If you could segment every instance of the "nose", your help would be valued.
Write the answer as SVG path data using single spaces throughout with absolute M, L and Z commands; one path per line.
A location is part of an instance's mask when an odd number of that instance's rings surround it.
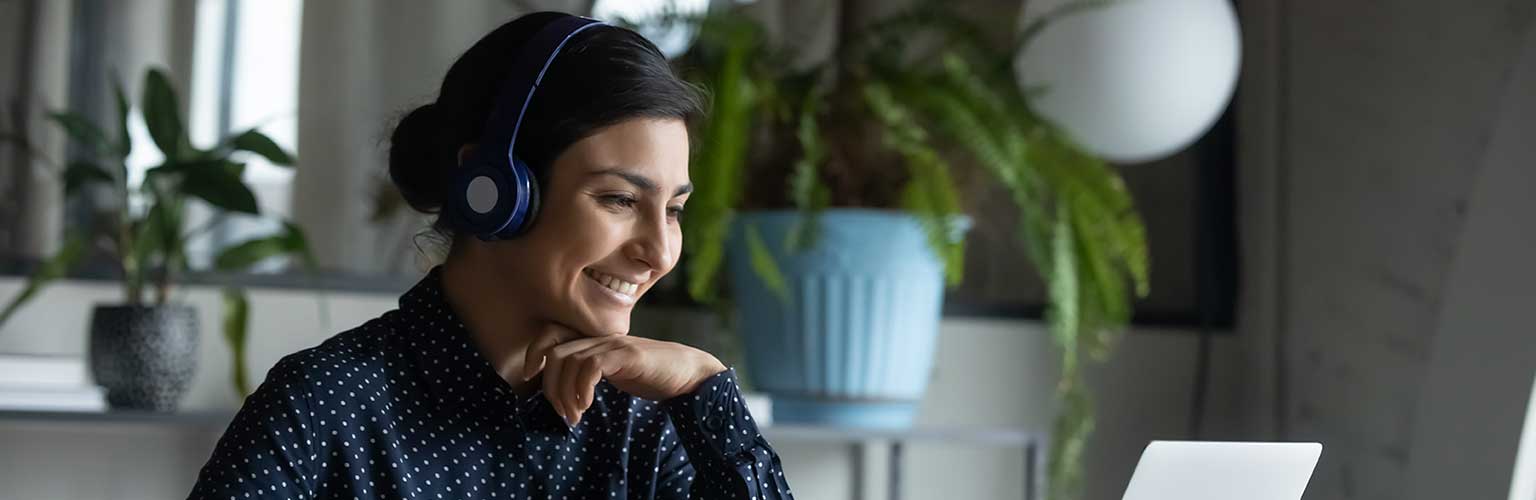
M 633 236 L 626 246 L 627 257 L 643 264 L 655 272 L 660 273 L 668 272 L 675 263 L 677 253 L 673 247 L 678 244 L 672 240 L 665 206 L 659 210 L 648 211 L 648 215 L 636 218 Z

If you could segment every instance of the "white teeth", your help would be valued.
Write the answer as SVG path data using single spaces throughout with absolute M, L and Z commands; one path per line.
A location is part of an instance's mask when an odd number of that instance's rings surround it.
M 602 285 L 616 292 L 627 295 L 633 295 L 638 289 L 638 284 L 627 282 L 612 276 L 601 273 L 594 270 L 586 270 L 589 276 Z

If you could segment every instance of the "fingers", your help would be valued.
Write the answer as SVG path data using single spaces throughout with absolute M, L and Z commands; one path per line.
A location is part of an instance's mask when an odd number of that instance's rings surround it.
M 558 323 L 548 323 L 545 329 L 534 341 L 525 352 L 525 359 L 523 367 L 523 381 L 529 380 L 540 372 L 544 365 L 544 359 L 548 354 L 549 350 L 563 343 L 581 339 L 582 335 Z
M 545 360 L 547 351 L 559 344 L 560 340 L 558 337 L 551 335 L 544 335 L 537 338 L 528 348 L 525 353 L 525 359 L 523 367 L 523 380 L 527 381 L 537 374 L 545 368 Z
M 569 382 L 567 386 L 572 398 L 574 419 L 577 424 L 594 402 L 595 385 L 617 364 L 613 354 L 624 346 L 619 342 L 604 342 L 570 355 L 563 374 Z
M 563 395 L 560 375 L 564 369 L 565 359 L 560 357 L 551 355 L 545 357 L 545 366 L 542 381 L 542 386 L 545 396 L 556 411 L 568 425 L 573 425 L 570 412 L 566 403 L 567 399 Z
M 547 343 L 538 345 L 543 352 L 538 359 L 542 359 L 543 367 L 542 388 L 551 405 L 567 424 L 573 426 L 579 422 L 580 416 L 586 407 L 580 402 L 576 379 L 584 377 L 592 379 L 588 386 L 594 385 L 601 376 L 600 371 L 596 377 L 584 373 L 577 354 L 589 349 L 599 348 L 613 341 L 609 338 L 584 338 L 546 347 Z

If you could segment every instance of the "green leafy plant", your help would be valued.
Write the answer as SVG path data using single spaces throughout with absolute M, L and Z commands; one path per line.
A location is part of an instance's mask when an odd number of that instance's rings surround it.
M 1032 109 L 1012 70 L 1015 57 L 1047 22 L 1110 3 L 1096 0 L 1063 5 L 1001 43 L 982 38 L 983 29 L 938 3 L 927 3 L 846 34 L 829 61 L 796 71 L 788 51 L 767 46 L 762 26 L 735 11 L 717 10 L 697 17 L 665 13 L 640 23 L 692 23 L 698 31 L 696 44 L 676 62 L 689 80 L 709 90 L 709 115 L 693 130 L 695 149 L 690 172 L 697 189 L 684 220 L 687 288 L 694 300 L 714 305 L 721 299 L 717 281 L 729 229 L 738 210 L 794 207 L 803 213 L 790 245 L 802 248 L 814 243 L 818 212 L 834 206 L 860 206 L 903 209 L 920 219 L 953 287 L 963 275 L 964 243 L 958 236 L 964 201 L 951 174 L 964 166 L 976 167 L 1008 190 L 1020 220 L 1016 233 L 1026 250 L 1024 257 L 1048 286 L 1047 322 L 1062 359 L 1058 412 L 1048 462 L 1049 499 L 1081 497 L 1083 452 L 1093 429 L 1093 409 L 1083 376 L 1084 360 L 1105 358 L 1130 319 L 1132 297 L 1148 294 L 1148 255 L 1144 227 L 1118 172 L 1076 145 L 1062 131 Z M 752 268 L 767 282 L 781 281 L 763 245 L 753 245 Z
M 52 112 L 47 118 L 64 130 L 83 152 L 62 167 L 52 166 L 63 179 L 67 197 L 85 194 L 88 188 L 103 188 L 111 202 L 97 205 L 96 228 L 70 229 L 60 251 L 45 259 L 29 277 L 23 289 L 0 312 L 0 325 L 49 283 L 62 277 L 94 248 L 110 255 L 119 273 L 126 305 L 166 305 L 178 277 L 189 270 L 187 245 L 231 214 L 261 216 L 255 195 L 242 179 L 245 166 L 238 158 L 254 154 L 275 165 L 292 167 L 295 158 L 255 128 L 224 137 L 205 150 L 191 145 L 180 111 L 178 96 L 163 71 L 151 68 L 144 76 L 139 107 L 153 144 L 164 155 L 164 161 L 146 171 L 141 182 L 132 182 L 126 162 L 133 146 L 128 130 L 131 108 L 120 84 L 113 83 L 117 117 L 110 127 L 99 126 L 82 116 L 68 112 Z M 315 266 L 303 233 L 295 224 L 284 222 L 282 230 L 221 248 L 212 265 L 217 271 L 243 271 L 271 257 L 295 255 L 311 270 Z M 249 395 L 250 387 L 244 372 L 249 303 L 244 288 L 230 283 L 224 287 L 225 313 L 223 331 L 232 351 L 232 383 L 239 396 Z M 190 228 L 186 210 L 193 200 L 206 204 L 215 214 L 205 223 Z

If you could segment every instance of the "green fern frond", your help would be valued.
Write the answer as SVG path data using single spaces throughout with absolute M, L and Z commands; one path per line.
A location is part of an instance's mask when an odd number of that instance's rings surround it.
M 903 190 L 903 208 L 915 215 L 926 234 L 930 247 L 943 263 L 947 286 L 958 286 L 964 276 L 964 240 L 959 235 L 957 215 L 959 211 L 956 189 L 948 173 L 948 167 L 931 151 L 918 150 L 905 157 L 913 175 Z
M 1084 339 L 1083 346 L 1086 354 L 1096 360 L 1105 360 L 1130 317 L 1131 311 L 1130 296 L 1127 292 L 1124 277 L 1120 272 L 1116 256 L 1111 254 L 1104 244 L 1107 226 L 1086 218 L 1079 212 L 1074 212 L 1071 223 L 1080 255 L 1080 272 L 1085 286 L 1080 289 L 1082 307 L 1085 311 L 1079 333 Z
M 727 209 L 722 209 L 706 221 L 693 222 L 690 228 L 684 231 L 691 236 L 684 239 L 684 249 L 688 254 L 688 291 L 691 297 L 704 304 L 713 303 L 717 297 L 715 281 L 720 271 L 724 256 L 724 246 L 722 242 L 728 237 L 729 228 L 734 218 L 734 211 Z M 694 219 L 703 219 L 706 217 L 694 217 Z
M 1080 382 L 1063 380 L 1064 384 L 1057 393 L 1061 406 L 1054 421 L 1047 468 L 1047 498 L 1053 500 L 1081 498 L 1085 483 L 1082 466 L 1088 440 L 1095 428 L 1093 406 L 1090 398 Z
M 885 126 L 884 140 L 889 145 L 899 148 L 925 143 L 928 139 L 929 132 L 918 124 L 918 120 L 907 107 L 899 103 L 890 87 L 882 82 L 867 82 L 862 89 L 865 102 L 880 123 Z
M 788 304 L 790 299 L 787 281 L 767 245 L 763 240 L 755 225 L 748 224 L 743 229 L 750 257 L 750 265 L 756 276 L 762 281 L 766 288 L 778 298 L 783 304 Z
M 1121 177 L 1106 163 L 1083 152 L 1070 144 L 1058 132 L 1050 131 L 1030 151 L 1031 161 L 1059 196 L 1067 198 L 1077 210 L 1085 211 L 1084 218 L 1107 228 L 1101 234 L 1133 282 L 1137 296 L 1145 296 L 1148 292 L 1148 260 L 1144 227 Z
M 830 205 L 831 194 L 826 185 L 820 181 L 818 173 L 825 156 L 825 147 L 822 143 L 817 119 L 818 101 L 814 92 L 806 92 L 800 109 L 796 135 L 802 150 L 802 155 L 795 163 L 794 172 L 790 179 L 790 198 L 796 208 L 801 212 L 785 241 L 787 249 L 793 252 L 799 252 L 814 246 L 819 235 L 820 214 Z
M 692 237 L 685 238 L 684 249 L 689 255 L 688 290 L 691 297 L 703 303 L 712 303 L 717 295 L 716 281 L 724 254 L 724 242 L 728 236 L 736 205 L 741 196 L 743 171 L 756 98 L 755 87 L 747 66 L 749 52 L 755 42 L 750 32 L 739 32 L 731 37 L 717 72 L 709 76 L 712 90 L 710 115 L 703 125 L 694 159 L 690 163 L 690 176 L 694 181 L 696 195 L 689 201 L 695 208 L 683 221 L 685 233 Z
M 960 210 L 958 192 L 949 173 L 950 166 L 927 141 L 928 134 L 916 121 L 916 114 L 895 99 L 890 88 L 880 83 L 870 83 L 865 86 L 865 100 L 884 126 L 884 143 L 901 154 L 911 176 L 903 191 L 903 208 L 916 217 L 926 233 L 930 247 L 943 264 L 947 286 L 958 286 L 963 277 L 964 263 L 964 239 L 957 237 Z
M 1050 254 L 1052 261 L 1047 278 L 1049 302 L 1047 321 L 1058 346 L 1063 350 L 1063 379 L 1068 380 L 1074 379 L 1077 373 L 1079 312 L 1079 270 L 1070 220 L 1071 207 L 1063 202 L 1057 202 L 1055 220 L 1051 230 Z
M 1030 122 L 1028 114 L 1018 114 L 1024 110 L 1015 109 L 1003 95 L 1011 91 L 1016 92 L 1017 87 L 1010 82 L 990 82 L 973 70 L 969 63 L 953 52 L 942 55 L 943 73 L 951 91 L 973 104 L 975 110 L 984 121 L 995 126 L 1001 134 L 1022 135 Z M 1009 83 L 1002 86 L 994 86 L 995 83 Z
M 915 85 L 903 89 L 902 97 L 923 107 L 924 111 L 935 118 L 935 124 L 942 128 L 948 137 L 952 137 L 969 151 L 986 168 L 1011 190 L 1021 184 L 1013 167 L 1017 162 L 1017 157 L 1010 154 L 1002 144 L 1002 137 L 1007 137 L 1008 133 L 997 134 L 995 124 L 989 123 L 975 111 L 974 106 L 964 100 L 964 96 L 953 93 L 940 91 L 933 86 Z

